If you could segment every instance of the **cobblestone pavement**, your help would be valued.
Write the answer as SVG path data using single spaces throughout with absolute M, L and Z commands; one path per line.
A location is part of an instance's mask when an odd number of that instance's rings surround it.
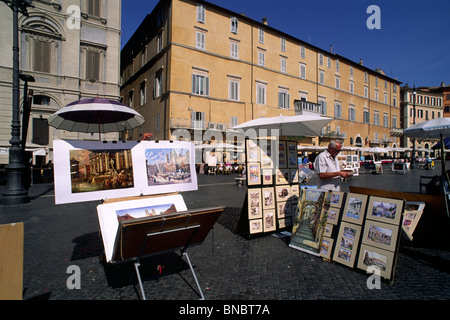
M 225 210 L 203 244 L 189 249 L 188 253 L 206 300 L 222 301 L 293 300 L 450 300 L 450 251 L 446 248 L 418 246 L 402 239 L 393 283 L 381 282 L 381 289 L 369 289 L 367 285 L 369 275 L 288 247 L 288 239 L 269 235 L 249 239 L 238 234 L 236 230 L 244 199 L 246 188 L 237 186 L 233 176 L 210 176 L 198 175 L 199 190 L 182 193 L 188 209 L 217 206 L 226 206 Z M 138 300 L 140 296 L 138 286 L 130 282 L 134 275 L 133 263 L 104 264 L 101 260 L 103 249 L 96 209 L 99 201 L 54 205 L 53 184 L 38 184 L 32 186 L 29 192 L 31 199 L 30 204 L 0 207 L 0 224 L 23 222 L 25 227 L 23 300 Z M 148 300 L 198 300 L 199 296 L 194 279 L 186 262 L 172 262 L 176 255 L 172 253 L 161 257 L 145 259 L 142 264 L 147 266 L 148 276 L 156 276 L 162 264 L 167 275 L 144 281 L 144 289 Z M 382 175 L 361 174 L 344 184 L 344 192 L 351 185 L 368 186 L 381 189 L 411 192 L 418 192 L 419 175 L 439 174 L 438 168 L 431 172 L 415 169 L 405 175 L 394 175 L 387 167 Z M 71 274 L 67 270 L 70 265 L 79 266 L 81 273 L 81 289 L 68 289 L 67 280 Z M 0 191 L 4 191 L 6 186 L 1 186 Z

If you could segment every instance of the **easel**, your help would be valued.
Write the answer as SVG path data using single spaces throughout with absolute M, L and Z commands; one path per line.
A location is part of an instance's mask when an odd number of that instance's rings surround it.
M 159 255 L 170 252 L 174 252 L 180 249 L 180 259 L 185 257 L 192 273 L 201 297 L 201 301 L 205 299 L 201 288 L 187 252 L 188 248 L 202 243 L 225 208 L 226 207 L 217 207 L 213 208 L 198 209 L 181 212 L 171 213 L 122 221 L 119 225 L 112 257 L 111 262 L 121 262 L 129 260 L 135 260 L 134 267 L 141 293 L 141 298 L 146 301 L 146 297 L 143 286 L 141 272 L 141 261 L 144 256 Z M 152 198 L 156 196 L 134 197 L 115 199 L 108 200 L 108 203 L 129 200 Z

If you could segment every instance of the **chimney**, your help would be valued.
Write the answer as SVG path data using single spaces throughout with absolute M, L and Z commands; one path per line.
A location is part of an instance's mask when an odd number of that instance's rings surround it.
M 330 52 L 331 54 L 333 50 L 333 46 L 331 43 L 330 45 Z
M 360 59 L 359 64 L 362 65 L 363 65 L 363 61 L 364 60 Z
M 445 83 L 443 82 L 441 82 L 441 87 L 445 87 Z
M 267 17 L 265 17 L 262 19 L 262 23 L 266 25 L 268 25 L 268 21 Z

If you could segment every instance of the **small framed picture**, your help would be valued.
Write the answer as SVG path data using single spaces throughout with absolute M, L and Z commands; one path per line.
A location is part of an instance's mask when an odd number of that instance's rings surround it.
M 276 185 L 288 184 L 289 182 L 289 173 L 288 169 L 279 169 L 277 168 L 275 172 L 275 177 L 276 181 L 275 182 Z
M 265 185 L 272 185 L 273 183 L 273 169 L 262 169 L 262 184 Z
M 292 209 L 291 202 L 290 200 L 283 202 L 277 202 L 276 207 L 277 205 L 277 218 L 282 218 L 293 215 L 292 214 L 291 209 Z
M 273 187 L 264 187 L 266 188 L 262 188 L 262 201 L 263 209 L 275 208 L 275 202 L 276 198 L 275 191 Z
M 249 139 L 245 141 L 248 143 L 246 144 L 247 150 L 247 162 L 251 163 L 255 163 L 260 161 L 260 154 L 258 145 L 256 141 Z
M 298 169 L 290 169 L 290 183 L 294 184 L 298 184 L 299 180 Z
M 394 252 L 387 251 L 382 249 L 362 244 L 360 250 L 357 266 L 359 269 L 374 273 L 374 272 L 379 271 L 380 276 L 386 279 L 391 279 L 392 275 L 392 267 L 393 269 L 395 255 Z
M 258 188 L 249 188 L 247 192 L 248 192 L 248 217 L 251 221 L 251 219 L 262 218 L 262 205 L 261 196 L 262 190 Z
M 287 168 L 288 166 L 287 161 L 287 148 L 286 141 L 279 141 L 279 145 L 278 152 L 279 150 L 278 157 L 278 167 L 281 168 Z
M 276 230 L 276 214 L 275 209 L 269 209 L 263 211 L 263 231 L 266 232 L 270 232 Z
M 357 253 L 359 240 L 361 232 L 361 227 L 362 226 L 345 222 L 342 222 L 340 226 L 339 232 L 333 257 L 333 260 L 340 263 L 352 268 L 354 267 L 356 257 Z
M 291 190 L 290 185 L 283 185 L 279 186 L 276 186 L 276 198 L 277 202 L 280 201 L 285 201 L 289 199 L 291 195 Z
M 382 249 L 390 251 L 395 251 L 398 236 L 399 226 L 379 222 L 370 220 L 366 220 L 362 239 L 362 243 Z
M 289 168 L 296 168 L 298 165 L 298 159 L 297 144 L 298 143 L 289 141 L 288 143 L 287 141 L 287 162 Z
M 325 227 L 324 231 L 323 236 L 327 237 L 331 237 L 333 229 L 334 226 L 331 224 L 327 223 L 325 226 Z
M 369 202 L 366 219 L 369 219 L 391 224 L 399 225 L 402 216 L 404 200 L 386 198 L 378 197 L 370 197 Z
M 249 225 L 250 229 L 249 233 L 252 234 L 259 233 L 263 232 L 263 219 L 256 219 L 254 220 L 249 220 Z
M 331 255 L 332 247 L 333 249 L 333 244 L 334 240 L 331 238 L 327 237 L 323 237 L 322 240 L 319 253 L 320 256 L 326 259 L 330 259 Z
M 247 184 L 250 185 L 260 185 L 261 183 L 261 173 L 260 164 L 258 163 L 248 163 L 247 174 Z
M 342 217 L 342 220 L 353 223 L 362 224 L 365 212 L 367 201 L 368 196 L 366 195 L 352 193 L 348 193 L 346 199 L 345 206 Z
M 337 207 L 339 207 L 340 208 L 343 202 L 344 194 L 344 192 L 334 191 L 331 194 L 330 202 L 330 206 Z
M 328 209 L 324 208 L 322 209 L 327 216 L 327 224 L 337 225 L 339 220 L 340 210 L 339 208 L 329 207 Z
M 293 224 L 292 220 L 293 220 L 291 215 L 290 217 L 286 217 L 278 219 L 278 226 L 280 229 L 283 228 L 291 227 Z
M 273 162 L 271 152 L 272 145 L 271 144 L 271 140 L 264 140 L 260 139 L 259 142 L 260 152 L 260 156 L 261 168 L 273 168 Z

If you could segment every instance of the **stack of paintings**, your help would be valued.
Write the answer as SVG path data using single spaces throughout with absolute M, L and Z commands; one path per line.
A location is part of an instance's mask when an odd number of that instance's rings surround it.
M 258 140 L 246 139 L 247 192 L 247 206 L 249 230 L 249 234 L 265 233 L 274 231 L 285 228 L 292 227 L 293 213 L 296 209 L 298 202 L 299 192 L 298 177 L 297 154 L 297 146 L 295 142 L 285 141 L 278 141 L 270 139 L 256 139 Z

